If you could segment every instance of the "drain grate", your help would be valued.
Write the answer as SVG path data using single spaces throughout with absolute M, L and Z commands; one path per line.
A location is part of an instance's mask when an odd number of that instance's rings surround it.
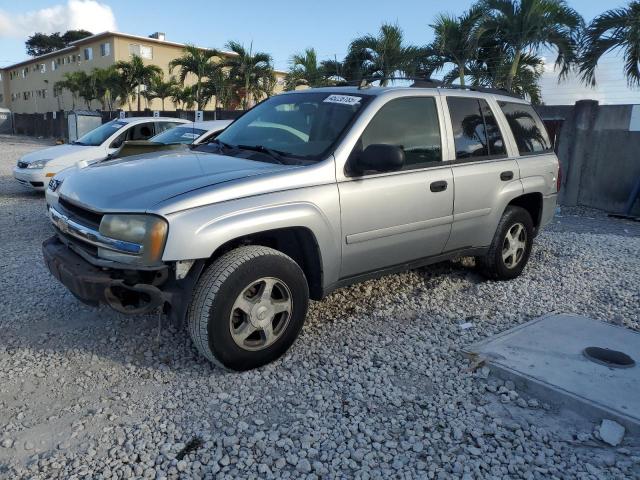
M 635 361 L 628 355 L 622 352 L 605 348 L 591 346 L 584 349 L 583 352 L 584 356 L 591 361 L 611 368 L 630 368 L 635 366 Z

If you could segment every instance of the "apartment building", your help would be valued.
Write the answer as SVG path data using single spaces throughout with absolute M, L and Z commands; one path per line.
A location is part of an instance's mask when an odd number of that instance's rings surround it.
M 88 73 L 97 68 L 107 68 L 122 60 L 127 61 L 135 54 L 141 57 L 145 63 L 158 65 L 163 71 L 166 80 L 170 77 L 169 62 L 183 54 L 184 44 L 166 41 L 163 33 L 156 33 L 148 37 L 144 37 L 116 32 L 104 32 L 74 42 L 66 48 L 12 65 L 0 69 L 0 106 L 5 107 L 16 113 L 40 113 L 73 109 L 73 100 L 70 92 L 64 91 L 58 95 L 54 91 L 54 84 L 63 79 L 64 73 L 83 70 Z M 284 88 L 284 80 L 285 72 L 276 71 L 277 82 L 275 92 L 279 94 Z M 161 110 L 161 101 L 157 99 L 151 101 L 143 100 L 142 106 L 154 110 Z M 165 99 L 165 109 L 170 110 L 175 108 L 171 101 Z M 77 108 L 86 108 L 85 102 L 81 99 L 75 103 Z M 95 109 L 101 106 L 97 100 L 90 106 Z M 213 109 L 214 105 L 212 101 L 205 109 Z M 127 111 L 129 105 L 125 104 L 121 107 Z M 187 78 L 186 84 L 195 80 Z

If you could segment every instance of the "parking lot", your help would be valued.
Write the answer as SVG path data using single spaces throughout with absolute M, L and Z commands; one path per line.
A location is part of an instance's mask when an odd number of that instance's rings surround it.
M 509 282 L 488 282 L 476 273 L 471 261 L 450 262 L 341 289 L 322 302 L 313 303 L 300 338 L 283 358 L 263 368 L 239 374 L 222 371 L 199 356 L 185 331 L 160 323 L 157 315 L 126 317 L 106 308 L 94 309 L 80 303 L 48 273 L 42 261 L 41 242 L 53 234 L 45 214 L 43 194 L 25 191 L 10 175 L 18 157 L 47 143 L 18 137 L 0 136 L 0 380 L 0 477 L 11 478 L 207 478 L 268 477 L 445 478 L 640 478 L 640 442 L 629 435 L 619 448 L 608 447 L 593 435 L 595 425 L 576 415 L 515 391 L 513 386 L 488 377 L 485 368 L 473 369 L 461 353 L 464 346 L 551 311 L 578 313 L 640 331 L 640 223 L 613 219 L 597 211 L 564 208 L 538 239 L 524 276 Z

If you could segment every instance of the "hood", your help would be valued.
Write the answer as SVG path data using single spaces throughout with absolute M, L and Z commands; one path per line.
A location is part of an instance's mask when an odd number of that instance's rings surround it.
M 60 165 L 69 166 L 80 160 L 93 160 L 105 155 L 105 149 L 102 147 L 65 144 L 51 147 L 29 153 L 22 157 L 21 161 L 28 163 L 38 160 L 46 159 L 51 160 L 48 165 Z
M 136 156 L 123 159 L 103 162 L 84 168 L 69 169 L 64 176 L 64 181 L 58 191 L 59 195 L 98 211 L 146 211 L 158 203 L 181 194 L 197 189 L 242 178 L 294 167 L 215 154 L 189 151 L 185 152 Z

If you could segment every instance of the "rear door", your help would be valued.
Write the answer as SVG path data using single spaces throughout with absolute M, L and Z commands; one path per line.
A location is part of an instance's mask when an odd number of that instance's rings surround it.
M 522 192 L 518 164 L 509 148 L 494 112 L 497 107 L 493 99 L 468 95 L 464 96 L 451 95 L 446 97 L 453 136 L 455 157 L 452 162 L 452 166 L 455 188 L 455 195 L 451 235 L 446 247 L 446 252 L 473 247 L 484 247 L 490 245 L 507 197 L 514 197 L 513 191 Z
M 403 147 L 406 159 L 405 168 L 401 171 L 350 176 L 338 183 L 340 197 L 343 238 L 343 257 L 341 279 L 409 262 L 441 253 L 449 236 L 451 226 L 453 202 L 452 174 L 450 166 L 443 165 L 440 96 L 394 98 L 384 104 L 372 118 L 351 153 L 350 160 L 371 144 L 388 144 Z

